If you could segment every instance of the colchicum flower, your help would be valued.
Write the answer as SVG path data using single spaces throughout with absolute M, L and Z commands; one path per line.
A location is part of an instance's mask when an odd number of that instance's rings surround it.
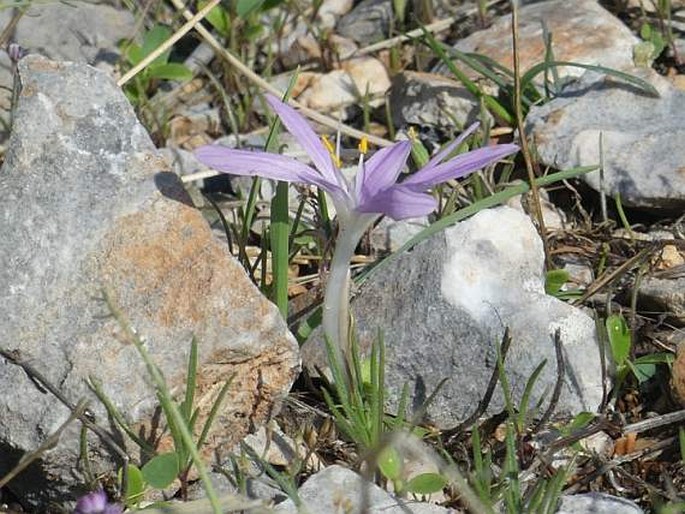
M 74 512 L 74 514 L 121 514 L 123 511 L 123 506 L 116 504 L 112 504 L 108 503 L 106 493 L 101 489 L 87 494 L 81 497 L 77 502 Z
M 425 215 L 434 211 L 437 205 L 436 199 L 425 191 L 436 185 L 451 179 L 463 177 L 518 151 L 518 147 L 512 143 L 474 150 L 445 160 L 477 127 L 476 123 L 437 154 L 422 168 L 402 181 L 398 181 L 411 150 L 410 141 L 402 141 L 381 149 L 365 162 L 366 142 L 361 142 L 358 169 L 353 181 L 348 181 L 340 170 L 340 163 L 334 148 L 327 139 L 318 137 L 302 116 L 292 108 L 272 96 L 267 95 L 268 102 L 288 131 L 293 135 L 309 156 L 314 168 L 289 157 L 265 152 L 231 149 L 215 145 L 203 146 L 194 153 L 201 162 L 219 171 L 236 175 L 259 176 L 271 179 L 314 185 L 327 192 L 333 201 L 338 218 L 339 230 L 324 301 L 323 322 L 324 332 L 339 350 L 346 349 L 348 342 L 349 263 L 359 240 L 372 223 L 383 214 L 397 220 Z

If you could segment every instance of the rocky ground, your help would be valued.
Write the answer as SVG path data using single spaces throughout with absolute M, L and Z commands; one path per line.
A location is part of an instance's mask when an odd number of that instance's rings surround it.
M 0 115 L 3 119 L 0 244 L 0 512 L 70 512 L 81 495 L 103 487 L 112 503 L 131 510 L 163 500 L 180 512 L 212 512 L 205 497 L 211 482 L 227 511 L 268 512 L 685 512 L 685 349 L 679 353 L 685 322 L 685 83 L 683 75 L 685 5 L 680 2 L 598 2 L 594 0 L 520 2 L 515 53 L 512 48 L 512 10 L 508 2 L 434 1 L 330 0 L 319 2 L 237 2 L 217 7 L 138 74 L 127 73 L 206 5 L 132 1 L 117 3 L 27 3 L 0 10 L 0 43 Z M 344 431 L 322 392 L 331 391 L 319 309 L 335 235 L 335 214 L 314 188 L 294 184 L 289 190 L 288 306 L 274 306 L 277 273 L 270 263 L 274 182 L 220 174 L 197 161 L 192 150 L 209 143 L 257 150 L 267 145 L 271 120 L 263 94 L 286 92 L 320 132 L 354 150 L 363 134 L 376 150 L 398 139 L 415 138 L 432 154 L 475 121 L 482 125 L 475 145 L 517 142 L 522 152 L 462 181 L 450 181 L 436 189 L 440 208 L 428 217 L 397 222 L 383 218 L 361 241 L 351 267 L 355 281 L 351 309 L 362 355 L 369 355 L 380 331 L 385 342 L 383 396 L 388 417 L 382 443 L 394 449 L 401 463 L 393 476 L 381 448 L 364 448 Z M 183 446 L 164 402 L 167 393 L 193 414 L 195 438 L 208 425 L 199 456 L 208 468 L 176 466 L 167 482 L 150 466 Z M 306 151 L 284 130 L 275 149 L 306 161 Z M 358 151 L 345 149 L 339 157 L 354 171 Z M 102 506 L 80 507 L 76 512 L 116 512 Z M 421 488 L 417 477 L 441 483 Z M 361 394 L 374 388 L 367 377 Z

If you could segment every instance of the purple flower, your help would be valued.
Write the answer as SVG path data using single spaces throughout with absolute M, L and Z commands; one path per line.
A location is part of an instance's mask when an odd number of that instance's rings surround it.
M 25 56 L 27 52 L 18 44 L 14 43 L 10 43 L 7 48 L 7 52 L 10 58 L 14 63 L 18 62 L 21 58 Z
M 337 349 L 338 357 L 349 356 L 349 263 L 360 238 L 369 226 L 382 214 L 397 220 L 425 215 L 433 211 L 438 203 L 426 190 L 449 179 L 463 177 L 519 150 L 516 145 L 506 144 L 474 150 L 447 160 L 448 155 L 475 130 L 477 125 L 472 126 L 430 160 L 425 166 L 403 181 L 398 182 L 411 150 L 411 142 L 403 141 L 377 151 L 368 161 L 364 160 L 366 145 L 364 140 L 360 145 L 360 155 L 357 173 L 351 182 L 340 172 L 340 163 L 332 145 L 325 139 L 320 139 L 304 119 L 293 109 L 274 97 L 267 95 L 267 100 L 286 128 L 298 141 L 311 158 L 313 168 L 287 156 L 263 152 L 255 152 L 210 145 L 198 148 L 195 153 L 200 161 L 216 170 L 237 175 L 260 176 L 272 179 L 315 185 L 328 193 L 332 198 L 339 221 L 339 229 L 324 299 L 322 324 L 324 331 Z
M 105 493 L 101 488 L 99 490 L 89 493 L 83 496 L 78 500 L 73 514 L 120 514 L 124 511 L 122 505 L 108 503 L 107 497 Z
M 519 150 L 514 144 L 504 144 L 468 152 L 446 161 L 447 156 L 469 135 L 476 129 L 475 124 L 434 157 L 420 170 L 402 182 L 397 182 L 411 150 L 411 144 L 407 141 L 399 142 L 378 151 L 366 162 L 360 156 L 359 167 L 355 178 L 350 182 L 342 175 L 331 148 L 326 146 L 304 119 L 292 108 L 272 96 L 267 95 L 267 100 L 284 125 L 309 155 L 314 167 L 308 166 L 292 158 L 282 155 L 233 149 L 212 145 L 197 148 L 195 154 L 200 161 L 217 170 L 237 175 L 261 176 L 272 179 L 315 185 L 329 193 L 342 221 L 354 213 L 385 215 L 397 220 L 425 215 L 433 211 L 438 203 L 426 190 L 447 180 L 465 176 Z

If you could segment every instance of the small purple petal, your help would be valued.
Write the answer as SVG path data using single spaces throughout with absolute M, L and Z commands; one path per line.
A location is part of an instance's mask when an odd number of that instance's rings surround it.
M 105 508 L 102 514 L 121 514 L 123 511 L 123 506 L 118 504 L 108 504 Z
M 101 489 L 82 496 L 77 502 L 74 512 L 74 514 L 101 514 L 107 505 L 107 498 L 105 492 Z
M 470 126 L 457 137 L 454 141 L 449 144 L 438 153 L 425 165 L 423 169 L 430 167 L 433 167 L 439 164 L 467 138 L 478 128 L 479 124 L 477 121 Z
M 405 165 L 411 149 L 411 144 L 407 141 L 403 141 L 379 150 L 365 163 L 355 180 L 355 188 L 357 195 L 358 203 L 364 203 L 379 192 L 386 189 L 395 184 L 402 170 Z
M 334 165 L 330 154 L 321 142 L 320 138 L 313 130 L 306 120 L 291 107 L 281 101 L 274 96 L 270 95 L 266 95 L 266 99 L 272 108 L 276 113 L 285 127 L 297 140 L 311 159 L 314 165 L 328 182 L 341 186 L 341 177 L 340 173 Z
M 367 200 L 364 204 L 358 206 L 356 211 L 367 213 L 377 213 L 384 214 L 395 220 L 399 220 L 426 215 L 434 211 L 437 206 L 437 201 L 431 195 L 414 191 L 401 185 L 397 185 L 380 192 Z
M 10 43 L 7 48 L 7 52 L 11 60 L 16 63 L 23 57 L 28 53 L 18 44 L 14 43 Z
M 236 175 L 265 177 L 269 179 L 311 184 L 321 188 L 332 194 L 340 194 L 341 190 L 336 183 L 330 183 L 315 170 L 308 166 L 290 157 L 266 152 L 240 150 L 227 148 L 216 145 L 206 145 L 195 150 L 195 156 L 204 164 L 219 171 Z
M 519 147 L 513 144 L 503 144 L 491 147 L 482 148 L 461 154 L 446 162 L 429 168 L 423 168 L 402 182 L 402 185 L 410 188 L 415 191 L 424 191 L 435 185 L 451 179 L 463 177 L 518 151 Z

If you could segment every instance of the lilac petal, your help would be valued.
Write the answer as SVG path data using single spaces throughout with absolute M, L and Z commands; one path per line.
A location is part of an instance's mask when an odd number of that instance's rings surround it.
M 251 151 L 232 149 L 214 145 L 206 145 L 195 150 L 195 156 L 204 164 L 219 171 L 236 175 L 251 176 L 259 176 L 271 179 L 310 184 L 317 186 L 333 194 L 343 193 L 337 184 L 328 181 L 312 168 L 292 158 L 286 156 L 258 151 Z
M 359 203 L 363 203 L 368 199 L 374 196 L 380 191 L 384 190 L 395 184 L 406 162 L 411 150 L 411 144 L 407 141 L 403 141 L 377 151 L 369 160 L 358 173 L 355 182 L 355 189 Z
M 281 121 L 286 128 L 296 139 L 311 159 L 314 165 L 321 173 L 328 182 L 341 186 L 340 178 L 341 179 L 340 173 L 334 165 L 329 152 L 321 142 L 320 138 L 302 116 L 294 109 L 281 101 L 274 96 L 266 94 L 266 98 L 269 104 L 279 117 Z
M 123 511 L 123 506 L 118 504 L 108 504 L 103 511 L 102 514 L 121 514 Z
M 432 167 L 437 165 L 441 163 L 445 158 L 478 128 L 479 124 L 477 121 L 470 126 L 457 137 L 454 141 L 449 144 L 444 148 L 429 161 L 423 168 Z
M 358 206 L 356 210 L 365 213 L 380 213 L 388 216 L 395 220 L 399 220 L 426 215 L 434 211 L 437 205 L 437 201 L 431 195 L 414 191 L 401 185 L 396 185 L 380 192 L 363 204 Z
M 401 185 L 408 187 L 415 191 L 423 191 L 435 185 L 451 179 L 463 177 L 518 151 L 519 147 L 513 144 L 502 144 L 496 146 L 478 149 L 459 155 L 452 159 L 442 164 L 428 168 L 423 168 L 407 179 L 403 181 Z
M 77 502 L 74 512 L 74 514 L 99 514 L 104 510 L 107 505 L 107 498 L 105 492 L 101 489 L 82 496 Z

